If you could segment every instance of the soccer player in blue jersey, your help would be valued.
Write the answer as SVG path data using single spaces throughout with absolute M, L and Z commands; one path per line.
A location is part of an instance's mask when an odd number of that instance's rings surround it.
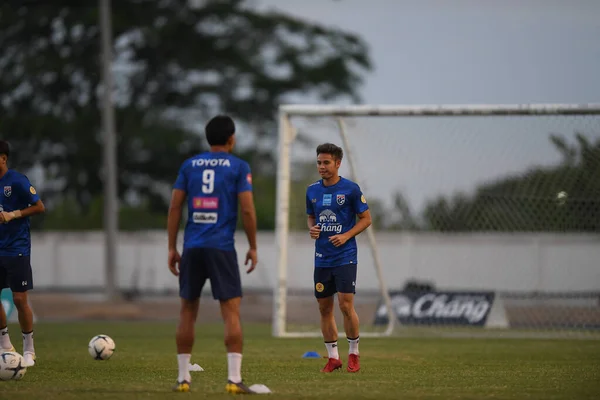
M 8 142 L 0 140 L 0 187 L 3 191 L 0 195 L 0 288 L 10 288 L 13 294 L 13 301 L 18 313 L 18 318 L 23 337 L 23 348 L 24 366 L 30 367 L 35 364 L 35 354 L 33 336 L 33 314 L 28 302 L 27 292 L 33 288 L 32 268 L 30 263 L 31 245 L 29 216 L 45 212 L 45 207 L 26 176 L 8 168 L 8 161 L 10 154 L 10 148 Z M 0 351 L 14 351 L 8 332 L 7 317 L 4 309 L 0 303 Z
M 321 328 L 328 355 L 328 362 L 321 372 L 331 372 L 342 367 L 337 345 L 338 332 L 334 316 L 334 293 L 338 294 L 339 306 L 344 318 L 344 328 L 349 346 L 347 372 L 358 372 L 360 368 L 358 344 L 359 340 L 359 319 L 354 307 L 354 300 L 357 271 L 357 247 L 355 236 L 371 226 L 371 216 L 366 200 L 357 184 L 340 176 L 339 171 L 343 156 L 343 150 L 334 144 L 326 143 L 318 146 L 316 150 L 318 171 L 322 179 L 310 185 L 306 192 L 306 206 L 310 238 L 315 239 L 314 293 L 318 302 L 321 318 Z
M 194 341 L 194 326 L 197 316 L 201 292 L 206 280 L 210 280 L 213 297 L 220 302 L 221 311 L 225 326 L 225 344 L 227 352 L 228 378 L 225 391 L 236 394 L 253 392 L 242 383 L 241 370 L 243 338 L 239 311 L 242 294 L 241 283 L 236 251 L 234 245 L 234 233 L 240 204 L 243 224 L 249 245 L 245 260 L 249 274 L 257 266 L 256 215 L 252 192 L 252 178 L 249 164 L 231 154 L 235 141 L 235 124 L 229 116 L 216 116 L 207 123 L 204 131 L 211 150 L 195 156 L 183 162 L 173 188 L 168 217 L 168 262 L 170 271 L 179 278 L 181 305 L 179 323 L 176 336 L 179 372 L 175 391 L 186 392 L 190 390 L 191 379 L 188 367 Z M 184 235 L 183 252 L 181 257 L 177 249 L 177 236 L 183 207 L 187 199 L 188 213 Z

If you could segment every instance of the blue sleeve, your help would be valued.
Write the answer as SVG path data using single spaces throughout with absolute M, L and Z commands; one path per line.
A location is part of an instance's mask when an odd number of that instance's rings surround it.
M 314 208 L 313 203 L 310 197 L 307 188 L 306 195 L 306 214 L 309 215 L 313 215 L 314 217 Z
M 353 192 L 352 199 L 354 212 L 357 214 L 361 214 L 369 209 L 367 202 L 358 184 Z
M 177 189 L 182 190 L 187 192 L 187 178 L 185 172 L 185 163 L 180 167 L 177 178 L 173 186 L 174 189 Z
M 244 192 L 248 191 L 252 191 L 252 176 L 250 168 L 248 163 L 242 162 L 240 165 L 238 177 L 237 182 L 237 190 L 238 194 Z
M 34 204 L 41 199 L 40 198 L 35 188 L 30 182 L 26 176 L 22 176 L 24 177 L 18 181 L 19 189 L 23 195 L 23 199 L 25 200 L 27 204 Z

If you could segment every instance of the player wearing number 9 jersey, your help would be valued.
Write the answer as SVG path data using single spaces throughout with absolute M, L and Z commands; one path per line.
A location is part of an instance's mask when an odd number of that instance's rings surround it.
M 194 340 L 194 326 L 199 306 L 199 298 L 206 280 L 210 280 L 213 297 L 219 301 L 224 322 L 228 364 L 228 378 L 226 390 L 231 393 L 250 393 L 250 389 L 242 383 L 241 372 L 242 344 L 243 340 L 239 313 L 242 291 L 237 256 L 234 245 L 234 236 L 238 213 L 238 202 L 241 206 L 242 218 L 250 248 L 246 255 L 246 265 L 250 264 L 248 273 L 254 270 L 257 263 L 256 216 L 252 193 L 252 179 L 249 164 L 231 154 L 235 141 L 235 125 L 232 119 L 226 116 L 216 116 L 208 122 L 204 131 L 211 150 L 195 156 L 183 162 L 174 185 L 168 219 L 169 270 L 179 278 L 181 307 L 176 339 L 178 355 L 179 374 L 174 391 L 189 391 L 191 379 L 189 371 L 189 362 Z M 177 249 L 177 235 L 183 207 L 187 199 L 188 215 L 184 235 L 183 253 L 180 257 Z

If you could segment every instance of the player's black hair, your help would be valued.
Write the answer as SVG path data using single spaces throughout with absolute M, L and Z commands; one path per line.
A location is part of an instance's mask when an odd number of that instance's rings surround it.
M 343 156 L 343 152 L 342 148 L 334 144 L 330 143 L 325 143 L 319 145 L 316 150 L 317 156 L 320 154 L 330 154 L 334 159 L 338 160 L 342 160 Z
M 8 142 L 4 140 L 0 140 L 0 155 L 6 155 L 7 159 L 10 155 L 10 147 Z
M 209 145 L 214 146 L 221 146 L 226 144 L 228 140 L 235 132 L 235 126 L 234 122 L 231 117 L 224 115 L 219 115 L 214 117 L 206 124 L 205 129 L 205 134 Z

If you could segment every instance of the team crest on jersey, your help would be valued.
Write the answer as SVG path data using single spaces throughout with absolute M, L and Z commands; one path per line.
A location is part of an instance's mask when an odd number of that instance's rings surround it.
M 32 186 L 30 186 L 30 192 L 32 195 L 36 195 L 37 192 L 36 191 L 34 187 Z
M 4 186 L 4 194 L 6 197 L 10 197 L 12 193 L 12 187 L 10 186 Z
M 345 195 L 343 194 L 337 194 L 336 197 L 337 204 L 341 206 L 342 205 L 345 203 Z
M 248 183 L 248 184 L 252 185 L 252 177 L 251 173 L 248 173 L 246 177 L 246 179 Z
M 320 282 L 315 285 L 315 288 L 318 293 L 319 291 L 319 293 L 324 291 L 324 285 Z

